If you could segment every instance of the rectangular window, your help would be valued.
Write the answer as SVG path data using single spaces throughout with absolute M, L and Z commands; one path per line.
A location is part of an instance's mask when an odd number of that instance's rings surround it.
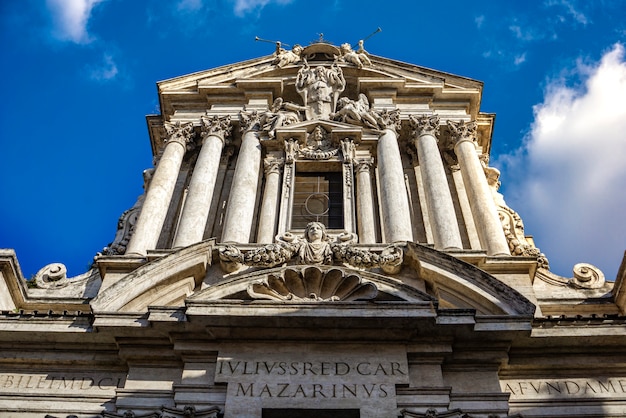
M 268 409 L 264 408 L 262 411 L 262 418 L 360 418 L 360 411 L 357 409 Z
M 304 229 L 309 222 L 317 221 L 322 223 L 329 229 L 341 229 L 344 227 L 343 214 L 343 189 L 342 176 L 341 172 L 329 172 L 325 173 L 313 172 L 298 172 L 295 177 L 295 181 L 293 207 L 291 229 Z

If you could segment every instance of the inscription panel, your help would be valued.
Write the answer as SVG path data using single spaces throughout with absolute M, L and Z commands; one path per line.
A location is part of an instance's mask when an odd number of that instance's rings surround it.
M 604 377 L 595 377 L 593 378 L 555 379 L 505 379 L 500 382 L 502 390 L 511 394 L 510 400 L 518 400 L 540 398 L 560 398 L 564 399 L 569 398 L 573 399 L 590 398 L 626 398 L 626 378 Z
M 8 393 L 33 394 L 41 395 L 48 394 L 66 394 L 78 395 L 83 394 L 88 395 L 115 396 L 115 389 L 124 386 L 125 374 L 73 374 L 51 373 L 47 374 L 43 373 L 0 373 L 0 394 Z
M 321 345 L 290 346 L 264 345 L 252 347 L 249 352 L 236 347 L 220 350 L 216 366 L 215 383 L 228 382 L 226 410 L 236 412 L 234 416 L 257 417 L 263 408 L 360 408 L 364 417 L 370 415 L 364 411 L 371 411 L 372 416 L 385 416 L 395 409 L 395 384 L 409 384 L 408 366 L 405 349 L 395 346 L 369 346 L 343 345 L 339 347 Z

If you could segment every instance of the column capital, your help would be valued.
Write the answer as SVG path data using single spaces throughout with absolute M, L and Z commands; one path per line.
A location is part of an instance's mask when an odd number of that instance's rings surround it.
M 356 172 L 359 173 L 365 172 L 369 173 L 371 168 L 373 165 L 373 159 L 371 158 L 367 158 L 363 159 L 360 159 L 356 160 L 355 169 Z
M 477 123 L 474 121 L 468 122 L 462 121 L 456 122 L 448 120 L 447 124 L 450 130 L 452 141 L 455 146 L 462 142 L 468 141 L 476 144 L 477 127 Z
M 270 174 L 275 173 L 279 173 L 284 164 L 284 159 L 271 156 L 267 156 L 264 160 L 264 170 L 266 178 Z
M 181 123 L 179 120 L 175 122 L 165 122 L 164 126 L 167 136 L 165 140 L 165 143 L 175 142 L 181 144 L 185 149 L 192 144 L 192 140 L 195 135 L 193 124 L 192 122 L 185 123 Z
M 388 129 L 397 133 L 401 130 L 400 109 L 394 109 L 390 110 L 386 109 L 383 109 L 378 111 L 372 111 L 375 113 L 378 124 L 381 129 Z
M 255 109 L 250 111 L 240 111 L 239 113 L 240 131 L 242 134 L 251 131 L 259 131 L 261 126 L 260 120 L 261 116 Z
M 416 139 L 423 135 L 430 135 L 436 138 L 439 131 L 439 125 L 440 119 L 438 115 L 409 115 L 409 120 L 412 130 L 412 136 Z
M 230 115 L 223 116 L 221 117 L 217 115 L 211 116 L 207 115 L 205 116 L 201 116 L 201 135 L 204 140 L 209 136 L 216 136 L 221 139 L 222 143 L 225 144 L 226 138 L 230 136 L 232 131 L 231 119 Z

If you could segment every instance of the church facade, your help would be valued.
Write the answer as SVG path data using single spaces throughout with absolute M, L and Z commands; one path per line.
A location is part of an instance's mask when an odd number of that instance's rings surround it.
M 548 259 L 525 233 L 522 220 L 498 192 L 500 171 L 488 165 L 495 114 L 480 112 L 482 82 L 368 54 L 363 48 L 319 42 L 286 50 L 278 45 L 275 54 L 158 83 L 161 114 L 146 117 L 155 167 L 144 172 L 144 194 L 120 218 L 114 240 L 95 257 L 91 270 L 69 279 L 62 263 L 43 267 L 32 281 L 24 281 L 14 251 L 0 249 L 0 415 L 10 417 L 222 417 L 226 418 L 567 417 L 626 417 L 626 262 L 613 283 L 591 264 L 577 263 L 569 279 L 550 272 Z

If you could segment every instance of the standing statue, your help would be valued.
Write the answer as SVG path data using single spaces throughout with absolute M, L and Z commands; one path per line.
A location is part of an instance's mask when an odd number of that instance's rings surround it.
M 322 66 L 318 66 L 311 68 L 305 60 L 297 75 L 296 82 L 296 89 L 303 99 L 305 106 L 307 106 L 306 115 L 307 120 L 325 119 L 329 119 L 329 115 L 335 111 L 339 94 L 344 91 L 346 84 L 341 68 L 335 63 L 329 68 Z
M 269 110 L 261 114 L 260 121 L 260 125 L 262 130 L 267 132 L 271 140 L 275 137 L 275 131 L 278 127 L 299 122 L 301 120 L 298 111 L 305 111 L 307 107 L 284 101 L 280 96 L 273 103 Z

